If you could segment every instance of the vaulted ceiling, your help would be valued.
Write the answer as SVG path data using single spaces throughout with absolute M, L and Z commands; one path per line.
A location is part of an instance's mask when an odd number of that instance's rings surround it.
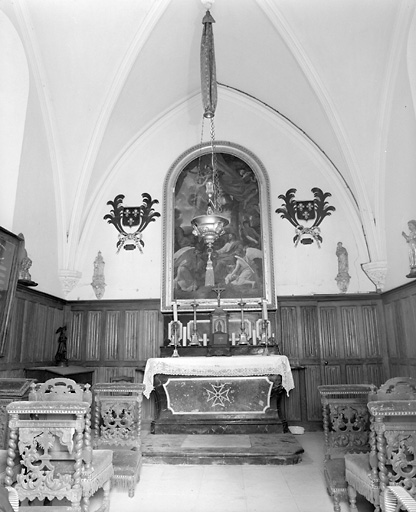
M 223 96 L 246 100 L 285 120 L 306 136 L 331 163 L 354 199 L 370 246 L 370 260 L 385 260 L 385 209 L 386 195 L 384 175 L 389 171 L 388 140 L 395 128 L 391 123 L 414 123 L 415 68 L 415 44 L 414 2 L 406 0 L 217 0 L 212 5 L 219 93 L 219 112 Z M 39 115 L 43 120 L 54 179 L 54 192 L 58 208 L 59 231 L 69 237 L 82 231 L 82 215 L 97 186 L 133 142 L 182 106 L 200 101 L 199 48 L 205 9 L 200 0 L 0 0 L 1 26 L 11 23 L 21 42 L 27 61 L 29 80 L 28 99 L 36 95 L 39 101 Z M 200 129 L 199 122 L 190 117 L 193 132 Z M 27 133 L 30 112 L 25 119 Z M 61 267 L 65 267 L 65 257 L 61 257 Z

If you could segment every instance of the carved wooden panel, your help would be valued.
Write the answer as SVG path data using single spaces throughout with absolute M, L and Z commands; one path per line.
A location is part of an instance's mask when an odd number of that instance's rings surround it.
M 49 360 L 56 354 L 56 329 L 63 324 L 63 320 L 64 314 L 62 301 L 57 300 L 56 302 L 51 299 L 40 294 L 38 303 L 33 297 L 33 293 L 22 291 L 19 288 L 13 305 L 8 334 L 5 357 L 1 362 L 6 364 L 19 362 L 23 365 L 34 362 Z
M 360 347 L 359 330 L 360 324 L 358 314 L 358 307 L 354 306 L 341 306 L 341 313 L 342 331 L 344 336 L 345 352 L 345 357 L 359 357 L 363 355 L 363 351 Z
M 337 329 L 338 326 L 337 321 L 337 311 L 335 307 L 320 307 L 319 310 L 320 332 L 322 348 L 322 358 L 333 358 L 340 357 L 341 353 L 343 353 L 343 346 L 340 344 Z M 328 384 L 331 382 L 325 382 Z
M 278 339 L 279 344 L 283 353 L 289 357 L 293 357 L 297 358 L 300 356 L 298 344 L 299 338 L 298 332 L 297 309 L 296 307 L 279 306 L 280 328 L 278 331 L 280 339 Z
M 332 364 L 328 366 L 324 366 L 324 370 L 323 368 L 324 374 L 324 384 L 338 384 L 343 383 L 343 381 L 341 369 L 340 365 Z
M 404 349 L 406 356 L 412 358 L 416 357 L 416 345 L 415 341 L 416 325 L 416 295 L 411 295 L 410 297 L 404 298 L 402 302 L 403 306 L 403 318 L 405 319 L 404 326 Z
M 364 368 L 362 362 L 358 364 L 346 364 L 345 366 L 346 374 L 346 378 L 345 382 L 352 384 L 367 383 L 365 375 Z
M 122 312 L 116 311 L 106 311 L 105 318 L 104 345 L 105 360 L 110 361 L 114 361 L 119 360 L 118 348 L 120 331 L 119 330 L 119 320 Z
M 389 303 L 385 304 L 384 309 L 385 320 L 386 328 L 386 335 L 388 342 L 388 346 L 389 352 L 392 357 L 397 357 L 398 353 L 398 348 L 397 343 L 398 339 L 396 334 L 395 313 L 395 308 L 394 303 Z
M 322 417 L 320 399 L 318 391 L 318 387 L 321 383 L 321 372 L 319 366 L 311 366 L 306 369 L 305 374 L 305 390 L 304 390 L 306 399 L 307 417 L 307 421 L 319 421 Z
M 317 310 L 316 306 L 309 307 L 304 305 L 301 309 L 302 340 L 303 344 L 303 357 L 307 358 L 320 356 L 320 345 L 317 318 Z
M 125 311 L 125 317 L 124 342 L 124 355 L 126 359 L 139 359 L 138 354 L 138 333 L 140 322 L 140 316 L 141 316 L 139 311 Z
M 385 314 L 385 319 L 387 346 L 391 376 L 412 376 L 416 375 L 416 345 L 415 341 L 416 325 L 416 280 L 400 288 L 390 291 L 383 295 L 383 302 Z
M 100 358 L 100 350 L 102 335 L 103 327 L 102 323 L 103 313 L 100 311 L 90 311 L 87 315 L 87 337 L 84 333 L 84 338 L 83 343 L 85 346 L 85 359 L 88 361 L 98 361 Z
M 84 316 L 81 312 L 74 312 L 71 316 L 71 325 L 70 327 L 67 345 L 67 356 L 69 361 L 81 361 L 81 350 L 82 328 L 82 324 Z
M 302 400 L 305 398 L 302 396 L 304 385 L 302 385 L 300 381 L 301 377 L 301 372 L 304 372 L 304 370 L 297 371 L 292 371 L 295 388 L 290 391 L 289 398 L 285 393 L 282 399 L 282 408 L 284 412 L 285 417 L 290 419 L 291 424 L 294 424 L 294 422 L 303 420 L 302 415 Z
M 385 382 L 386 378 L 385 372 L 384 372 L 382 367 L 378 364 L 369 364 L 365 366 L 367 371 L 366 380 L 368 383 L 376 385 L 378 387 L 383 383 Z
M 366 350 L 366 355 L 369 357 L 381 357 L 380 336 L 380 331 L 378 326 L 377 311 L 377 307 L 374 305 L 362 305 L 363 325 L 363 331 L 364 339 Z

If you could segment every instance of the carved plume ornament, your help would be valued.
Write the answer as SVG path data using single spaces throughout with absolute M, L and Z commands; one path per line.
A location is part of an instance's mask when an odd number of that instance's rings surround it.
M 276 209 L 276 213 L 280 214 L 281 217 L 288 220 L 296 229 L 296 233 L 293 239 L 295 246 L 300 242 L 305 245 L 312 244 L 315 240 L 319 248 L 323 240 L 321 235 L 320 226 L 325 217 L 329 216 L 336 208 L 329 205 L 326 199 L 332 195 L 328 192 L 325 193 L 320 189 L 316 187 L 311 189 L 314 195 L 314 199 L 303 201 L 296 201 L 295 198 L 296 189 L 293 188 L 288 190 L 285 195 L 282 194 L 277 197 L 285 202 L 281 208 Z M 306 226 L 302 224 L 305 222 L 313 222 L 312 226 Z
M 126 250 L 133 250 L 138 248 L 141 253 L 143 252 L 144 242 L 142 238 L 142 234 L 144 230 L 150 223 L 155 221 L 161 215 L 153 209 L 153 205 L 160 203 L 155 198 L 154 201 L 148 193 L 142 193 L 143 203 L 141 206 L 133 206 L 131 207 L 123 206 L 124 195 L 120 194 L 115 197 L 114 201 L 108 201 L 107 204 L 113 207 L 109 214 L 105 214 L 104 218 L 109 224 L 113 224 L 119 233 L 118 237 L 117 248 L 117 254 L 122 247 Z

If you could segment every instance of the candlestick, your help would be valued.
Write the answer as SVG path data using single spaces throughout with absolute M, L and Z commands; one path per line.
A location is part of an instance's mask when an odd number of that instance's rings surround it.
M 253 346 L 257 345 L 257 337 L 256 330 L 253 330 L 252 333 L 252 340 Z
M 263 320 L 268 320 L 268 319 L 267 302 L 265 301 L 267 300 L 263 299 Z
M 207 346 L 207 334 L 205 333 L 203 333 L 203 346 Z
M 172 325 L 172 334 L 174 349 L 172 355 L 172 357 L 179 357 L 179 354 L 177 348 L 179 332 L 179 323 L 177 322 L 173 322 Z
M 232 345 L 235 345 L 236 343 L 236 336 L 234 332 L 231 334 Z
M 183 327 L 183 332 L 182 345 L 185 347 L 187 343 L 187 328 L 185 327 Z
M 175 302 L 177 301 L 173 302 L 173 320 L 176 322 L 178 320 L 177 311 L 177 302 Z

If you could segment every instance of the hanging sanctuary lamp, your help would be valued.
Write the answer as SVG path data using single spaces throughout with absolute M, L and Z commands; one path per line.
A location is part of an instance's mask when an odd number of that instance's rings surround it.
M 215 21 L 208 10 L 213 2 L 202 2 L 208 8 L 202 21 L 203 27 L 200 55 L 201 89 L 202 101 L 204 109 L 202 123 L 207 119 L 210 123 L 210 152 L 209 177 L 206 183 L 207 205 L 207 210 L 205 214 L 195 216 L 191 221 L 194 235 L 203 240 L 207 248 L 207 259 L 205 279 L 205 286 L 215 286 L 214 272 L 211 255 L 212 255 L 214 242 L 225 233 L 224 229 L 229 223 L 228 219 L 221 215 L 221 210 L 218 203 L 219 195 L 219 187 L 215 147 L 215 130 L 214 119 L 217 103 L 217 87 L 214 45 L 212 25 Z

